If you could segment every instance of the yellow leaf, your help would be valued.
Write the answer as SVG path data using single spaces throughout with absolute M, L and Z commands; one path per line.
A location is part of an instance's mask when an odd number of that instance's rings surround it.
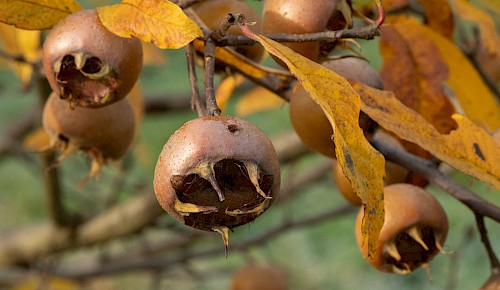
M 432 29 L 448 39 L 453 39 L 454 21 L 454 16 L 451 8 L 447 0 L 419 0 L 418 2 L 424 7 L 426 24 Z
M 258 112 L 282 106 L 286 103 L 284 100 L 272 92 L 261 86 L 258 86 L 253 89 L 245 94 L 241 98 L 238 102 L 235 109 L 237 115 L 242 116 L 246 116 Z
M 243 74 L 250 77 L 255 78 L 263 78 L 269 75 L 275 76 L 280 78 L 284 80 L 290 78 L 290 74 L 286 71 L 282 70 L 273 69 L 262 66 L 250 60 L 246 57 L 228 48 L 222 47 L 215 47 L 215 58 L 220 61 L 236 69 Z M 195 40 L 193 43 L 196 51 L 200 53 L 204 53 L 204 41 L 199 40 Z
M 80 288 L 79 284 L 71 280 L 59 278 L 44 277 L 36 276 L 32 276 L 10 290 L 34 290 L 39 289 L 62 290 L 76 290 Z
M 71 13 L 81 10 L 81 6 L 74 0 L 0 0 L 0 21 L 17 27 L 22 29 L 35 30 L 49 29 Z
M 125 0 L 118 4 L 97 8 L 100 19 L 104 26 L 112 32 L 119 36 L 128 38 L 132 37 L 136 37 L 142 40 L 153 44 L 160 48 L 167 49 L 177 49 L 183 47 L 195 39 L 203 36 L 201 29 L 190 19 L 186 16 L 180 7 L 166 0 L 151 0 L 147 1 L 137 0 Z
M 395 98 L 393 93 L 388 91 L 380 91 L 358 83 L 352 84 L 361 97 L 361 109 L 385 129 L 395 133 L 401 138 L 417 144 L 451 166 L 465 173 L 490 184 L 500 190 L 500 147 L 494 140 L 489 133 L 476 125 L 466 117 L 458 114 L 452 116 L 458 125 L 457 129 L 452 131 L 448 134 L 441 134 L 419 114 L 408 108 Z
M 215 92 L 217 103 L 223 114 L 225 110 L 227 105 L 227 104 L 235 89 L 238 86 L 245 80 L 242 75 L 236 74 L 238 75 L 230 75 L 222 79 L 217 88 Z
M 449 76 L 447 82 L 463 108 L 467 117 L 479 125 L 483 126 L 492 131 L 500 127 L 500 107 L 494 96 L 490 91 L 477 71 L 468 59 L 455 44 L 432 30 L 422 25 L 418 25 L 420 31 L 437 46 L 442 58 L 447 64 L 449 68 Z M 419 23 L 416 19 L 408 17 L 402 22 L 400 22 L 401 30 L 407 29 L 404 27 L 416 27 L 415 23 Z
M 12 56 L 24 58 L 27 62 L 34 63 L 40 60 L 41 56 L 41 46 L 40 42 L 41 32 L 37 31 L 24 30 L 16 28 L 13 26 L 0 23 L 0 40 L 4 51 Z M 33 71 L 33 65 L 16 61 L 8 61 L 12 69 L 13 69 L 20 80 L 24 88 L 28 87 Z
M 287 47 L 263 36 L 253 34 L 245 24 L 240 27 L 247 36 L 260 42 L 268 52 L 282 60 L 288 67 L 293 75 L 298 79 L 314 101 L 318 103 L 331 123 L 333 130 L 336 156 L 345 174 L 351 182 L 355 193 L 360 197 L 363 203 L 365 216 L 362 225 L 363 241 L 368 243 L 369 257 L 376 251 L 379 233 L 384 221 L 383 182 L 385 172 L 384 157 L 372 147 L 365 138 L 362 130 L 358 124 L 360 108 L 360 98 L 351 86 L 348 81 L 334 72 L 296 53 Z

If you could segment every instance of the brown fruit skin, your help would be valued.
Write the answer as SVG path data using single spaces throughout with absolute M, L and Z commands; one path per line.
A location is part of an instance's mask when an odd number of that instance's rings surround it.
M 309 0 L 265 0 L 263 7 L 262 28 L 264 34 L 277 34 L 281 33 L 294 34 L 302 34 L 320 32 L 324 31 L 339 1 L 337 0 L 315 0 L 314 3 Z M 296 52 L 314 61 L 318 61 L 320 45 L 319 42 L 308 42 L 296 43 L 281 43 Z M 284 68 L 288 68 L 285 64 L 276 58 L 274 58 L 277 63 Z
M 345 199 L 355 206 L 361 206 L 362 204 L 361 200 L 354 192 L 350 182 L 344 174 L 340 165 L 337 159 L 334 159 L 332 166 L 332 178 L 338 189 Z M 406 182 L 405 181 L 409 173 L 409 170 L 395 163 L 386 160 L 385 167 L 386 174 L 384 180 L 384 185 L 387 185 Z M 381 129 L 379 128 L 375 133 L 373 137 L 404 150 L 403 146 L 393 137 Z
M 393 266 L 396 260 L 389 255 L 384 249 L 389 243 L 396 243 L 403 262 L 407 263 L 410 271 L 412 271 L 421 266 L 428 263 L 440 251 L 436 244 L 436 238 L 439 245 L 443 245 L 446 239 L 448 228 L 448 219 L 444 210 L 437 200 L 429 193 L 422 188 L 409 184 L 401 183 L 387 186 L 384 190 L 384 198 L 385 220 L 379 236 L 378 246 L 373 257 L 368 258 L 368 244 L 362 245 L 361 225 L 364 213 L 361 207 L 357 217 L 355 229 L 357 243 L 360 248 L 363 255 L 373 267 L 384 272 L 394 272 Z M 407 231 L 415 227 L 422 233 L 423 239 L 430 250 L 427 251 L 418 243 L 413 239 L 409 238 Z M 404 271 L 404 267 L 400 266 L 399 269 Z
M 275 267 L 260 265 L 256 265 L 250 264 L 236 272 L 233 277 L 231 285 L 231 290 L 286 290 L 288 289 L 284 273 L 280 270 Z
M 93 108 L 103 106 L 120 100 L 127 96 L 137 80 L 142 68 L 143 52 L 140 40 L 133 38 L 122 38 L 112 33 L 105 28 L 100 21 L 96 9 L 76 12 L 61 20 L 56 26 L 51 29 L 44 42 L 43 49 L 43 65 L 47 79 L 52 89 L 64 99 L 70 100 L 77 106 Z M 64 60 L 69 61 L 77 54 L 83 54 L 98 58 L 100 63 L 97 67 L 109 66 L 112 72 L 96 79 L 89 78 L 83 75 L 81 71 L 95 75 L 95 67 L 77 70 L 73 63 L 65 70 L 58 68 L 59 72 L 53 67 Z M 86 64 L 90 63 L 87 58 Z
M 225 210 L 233 211 L 263 202 L 264 198 L 259 195 L 248 179 L 248 172 L 244 174 L 241 162 L 249 161 L 257 165 L 262 174 L 259 180 L 262 190 L 270 197 L 264 211 L 271 205 L 279 191 L 280 185 L 280 173 L 279 162 L 274 148 L 268 137 L 259 129 L 249 122 L 239 118 L 230 116 L 217 116 L 215 117 L 204 117 L 192 120 L 186 123 L 173 134 L 166 143 L 158 158 L 154 176 L 154 189 L 158 200 L 162 207 L 175 219 L 191 227 L 203 230 L 210 231 L 218 227 L 226 227 L 230 229 L 254 220 L 262 212 L 232 216 L 226 215 Z M 197 174 L 197 167 L 207 164 L 215 164 L 215 177 L 225 195 L 225 201 L 220 201 L 217 194 L 211 185 Z M 190 203 L 200 206 L 212 206 L 217 208 L 216 212 L 192 214 L 184 216 L 177 210 L 175 205 L 178 200 L 184 203 Z M 187 177 L 196 177 L 176 185 L 176 176 Z M 188 186 L 189 181 L 196 185 Z M 231 181 L 236 184 L 231 187 Z M 240 162 L 237 166 L 235 161 Z
M 42 119 L 43 127 L 49 135 L 53 146 L 58 142 L 65 141 L 69 141 L 71 147 L 75 146 L 79 149 L 92 154 L 98 153 L 105 159 L 117 159 L 123 156 L 127 151 L 135 135 L 135 118 L 132 106 L 130 100 L 127 98 L 106 107 L 92 109 L 79 107 L 71 110 L 66 101 L 60 99 L 56 93 L 52 93 L 46 102 L 44 107 Z
M 256 22 L 251 28 L 254 33 L 262 33 L 262 23 L 260 15 L 243 1 L 235 0 L 206 0 L 192 6 L 193 10 L 197 13 L 199 17 L 206 25 L 209 29 L 214 30 L 218 29 L 226 17 L 228 13 L 243 13 L 246 18 L 246 22 Z M 247 57 L 255 62 L 260 62 L 264 53 L 264 49 L 262 45 L 258 44 L 253 45 L 233 47 L 237 52 Z M 242 36 L 243 34 L 237 26 L 233 26 L 229 28 L 228 33 L 230 35 Z
M 328 120 L 320 106 L 316 103 L 302 87 L 298 82 L 290 98 L 289 109 L 291 121 L 294 128 L 297 133 L 306 146 L 330 158 L 335 158 L 334 142 L 331 138 L 333 134 L 333 130 Z M 348 79 L 353 79 L 376 88 L 381 89 L 383 85 L 379 75 L 369 64 L 358 58 L 348 57 L 335 60 L 330 60 L 323 63 L 325 67 L 336 72 L 340 75 Z M 364 130 L 365 134 L 371 131 L 374 124 L 365 114 L 360 114 L 360 127 Z

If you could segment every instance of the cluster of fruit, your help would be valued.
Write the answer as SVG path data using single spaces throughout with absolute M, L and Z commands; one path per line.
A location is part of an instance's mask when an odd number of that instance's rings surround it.
M 101 23 L 95 10 L 84 10 L 68 16 L 51 29 L 44 42 L 43 49 L 43 67 L 48 81 L 53 92 L 46 101 L 43 112 L 43 126 L 50 138 L 50 147 L 61 152 L 61 159 L 77 151 L 83 151 L 93 159 L 93 165 L 89 176 L 94 175 L 109 160 L 117 160 L 126 153 L 134 138 L 139 114 L 136 102 L 128 97 L 138 78 L 142 68 L 143 51 L 141 42 L 134 38 L 128 39 L 117 36 L 106 29 Z
M 76 150 L 82 150 L 92 156 L 98 167 L 110 159 L 118 159 L 125 153 L 133 139 L 136 123 L 131 102 L 127 96 L 136 82 L 142 67 L 142 47 L 139 39 L 118 37 L 102 26 L 95 10 L 85 10 L 69 16 L 52 29 L 44 44 L 43 63 L 47 78 L 53 91 L 46 103 L 43 116 L 43 124 L 51 139 L 51 146 L 61 151 L 63 157 Z M 252 221 L 266 210 L 275 200 L 280 188 L 280 166 L 274 147 L 268 137 L 254 125 L 237 117 L 225 116 L 209 116 L 195 119 L 186 123 L 171 136 L 160 153 L 154 174 L 154 190 L 161 205 L 172 217 L 192 228 L 222 233 L 227 250 L 228 230 Z M 386 217 L 379 239 L 379 246 L 374 256 L 368 257 L 367 248 L 360 243 L 360 232 L 363 209 L 356 222 L 356 236 L 363 254 L 374 267 L 382 271 L 400 273 L 408 273 L 421 266 L 425 266 L 442 248 L 448 229 L 448 221 L 443 209 L 434 197 L 423 189 L 404 182 L 409 171 L 387 161 L 384 197 Z M 254 32 L 298 34 L 342 29 L 350 26 L 351 18 L 345 5 L 350 1 L 332 0 L 311 1 L 303 0 L 268 0 L 264 1 L 262 18 L 242 1 L 230 0 L 206 0 L 194 5 L 193 9 L 209 29 L 217 29 L 228 13 L 244 13 L 249 21 L 256 21 Z M 321 109 L 297 81 L 290 98 L 290 117 L 294 128 L 304 143 L 312 149 L 331 158 L 333 178 L 339 189 L 352 204 L 361 205 L 336 160 L 331 125 Z M 332 57 L 328 55 L 335 44 L 322 45 L 318 42 L 285 43 L 295 51 L 348 79 L 353 79 L 375 88 L 382 89 L 382 82 L 378 74 L 367 62 L 357 57 Z M 360 125 L 368 139 L 375 135 L 396 143 L 366 116 L 360 115 Z M 253 61 L 260 62 L 264 49 L 259 45 L 234 48 Z M 241 31 L 229 29 L 229 34 L 241 35 Z M 278 64 L 286 68 L 282 62 L 276 60 Z

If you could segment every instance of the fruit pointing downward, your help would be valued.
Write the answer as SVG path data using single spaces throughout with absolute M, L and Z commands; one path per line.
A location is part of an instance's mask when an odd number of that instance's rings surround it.
M 159 156 L 154 175 L 154 187 L 157 199 L 164 209 L 173 217 L 188 226 L 202 230 L 219 232 L 223 236 L 227 252 L 227 234 L 229 229 L 251 222 L 271 205 L 280 188 L 280 174 L 279 163 L 274 147 L 266 135 L 252 124 L 239 118 L 227 116 L 221 117 L 217 116 L 194 119 L 186 123 L 170 137 Z
M 78 106 L 96 108 L 115 102 L 125 97 L 133 87 L 142 69 L 142 46 L 139 40 L 134 38 L 122 38 L 108 31 L 99 20 L 96 10 L 83 10 L 70 15 L 62 20 L 50 31 L 43 45 L 43 64 L 46 76 L 51 87 L 61 98 L 69 101 L 72 108 Z
M 381 271 L 402 274 L 407 274 L 420 267 L 428 267 L 428 263 L 437 253 L 441 251 L 447 235 L 448 227 L 448 219 L 443 209 L 439 203 L 430 193 L 419 187 L 409 184 L 400 183 L 387 186 L 384 190 L 385 221 L 379 236 L 378 246 L 375 253 L 372 257 L 368 257 L 368 248 L 366 244 L 362 246 L 361 225 L 364 210 L 361 208 L 356 221 L 356 239 L 365 258 L 377 269 Z

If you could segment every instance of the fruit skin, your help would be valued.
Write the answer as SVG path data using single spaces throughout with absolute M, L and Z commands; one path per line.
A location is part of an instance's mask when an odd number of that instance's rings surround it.
M 200 117 L 187 122 L 170 137 L 159 156 L 154 175 L 154 189 L 159 203 L 175 219 L 191 227 L 208 231 L 217 231 L 222 228 L 230 229 L 252 221 L 272 204 L 280 189 L 280 171 L 278 158 L 270 140 L 262 131 L 247 121 L 231 116 Z M 225 199 L 222 200 L 210 179 L 211 175 L 220 188 Z M 258 180 L 258 184 L 267 198 L 257 192 L 255 183 L 251 181 L 252 177 Z
M 206 0 L 191 6 L 196 13 L 197 13 L 199 17 L 206 25 L 209 29 L 214 30 L 218 29 L 228 13 L 243 13 L 246 18 L 246 23 L 255 22 L 251 29 L 256 33 L 262 33 L 262 23 L 260 15 L 247 4 L 243 1 L 235 0 Z M 232 47 L 235 51 L 243 55 L 256 62 L 260 62 L 264 54 L 264 49 L 262 45 L 258 44 L 253 44 L 255 45 Z M 228 35 L 242 36 L 243 34 L 237 26 L 231 26 L 228 31 Z
M 334 158 L 332 166 L 332 178 L 338 189 L 345 199 L 355 206 L 361 206 L 362 204 L 361 200 L 354 192 L 350 182 L 344 174 L 340 165 L 337 159 Z M 395 163 L 386 160 L 385 165 L 385 172 L 384 185 L 388 185 L 392 184 L 405 182 L 406 178 L 409 174 L 409 170 Z M 401 149 L 404 150 L 404 147 L 393 137 L 381 129 L 375 131 L 373 138 L 376 138 Z
M 289 111 L 292 124 L 295 130 L 306 146 L 330 158 L 335 158 L 335 150 L 333 139 L 332 141 L 333 130 L 328 120 L 320 106 L 316 103 L 302 87 L 298 82 L 290 98 L 290 106 Z M 383 85 L 379 75 L 366 61 L 353 57 L 347 57 L 328 61 L 321 63 L 329 69 L 348 79 L 353 79 L 375 88 L 382 89 Z M 360 127 L 364 130 L 365 134 L 371 132 L 375 123 L 365 115 L 360 113 Z
M 79 107 L 71 110 L 66 101 L 60 99 L 58 95 L 53 92 L 49 97 L 45 104 L 42 119 L 43 126 L 50 138 L 51 147 L 57 149 L 62 152 L 63 157 L 77 150 L 81 150 L 91 155 L 95 161 L 102 163 L 108 159 L 116 160 L 123 156 L 127 151 L 135 135 L 135 118 L 132 106 L 130 100 L 127 98 L 106 107 L 92 109 Z
M 259 265 L 253 264 L 249 264 L 235 273 L 232 279 L 231 286 L 231 290 L 284 290 L 288 289 L 285 276 L 283 272 L 279 269 L 275 267 L 271 266 Z
M 61 20 L 56 26 L 51 29 L 44 42 L 43 49 L 43 65 L 47 79 L 52 89 L 64 99 L 70 101 L 72 106 L 77 106 L 93 108 L 104 106 L 124 98 L 131 90 L 139 76 L 142 66 L 143 52 L 140 40 L 133 38 L 122 38 L 108 31 L 101 23 L 95 9 L 76 12 Z M 80 58 L 82 62 L 78 65 Z
M 479 290 L 500 290 L 500 272 L 497 271 L 496 273 L 492 273 L 487 281 L 483 284 Z
M 448 219 L 444 210 L 437 200 L 429 193 L 422 188 L 409 184 L 401 183 L 387 186 L 384 190 L 384 197 L 385 221 L 379 236 L 378 246 L 373 257 L 368 258 L 368 248 L 366 244 L 362 245 L 361 227 L 364 211 L 361 207 L 356 220 L 356 240 L 364 257 L 368 260 L 370 264 L 380 271 L 402 274 L 407 274 L 421 266 L 426 266 L 433 257 L 439 252 L 446 239 L 448 228 Z M 417 239 L 421 240 L 428 247 L 427 251 Z M 412 231 L 416 231 L 418 235 L 411 235 Z M 399 262 L 394 256 L 400 255 Z
M 263 7 L 263 15 L 262 20 L 263 24 L 263 33 L 268 34 L 277 34 L 281 33 L 294 34 L 302 34 L 320 32 L 325 30 L 339 0 L 315 0 L 313 6 L 311 0 L 265 0 Z M 319 42 L 304 42 L 300 43 L 296 42 L 294 43 L 281 43 L 296 52 L 314 61 L 318 61 L 320 45 Z M 288 68 L 283 62 L 273 57 L 281 67 Z

